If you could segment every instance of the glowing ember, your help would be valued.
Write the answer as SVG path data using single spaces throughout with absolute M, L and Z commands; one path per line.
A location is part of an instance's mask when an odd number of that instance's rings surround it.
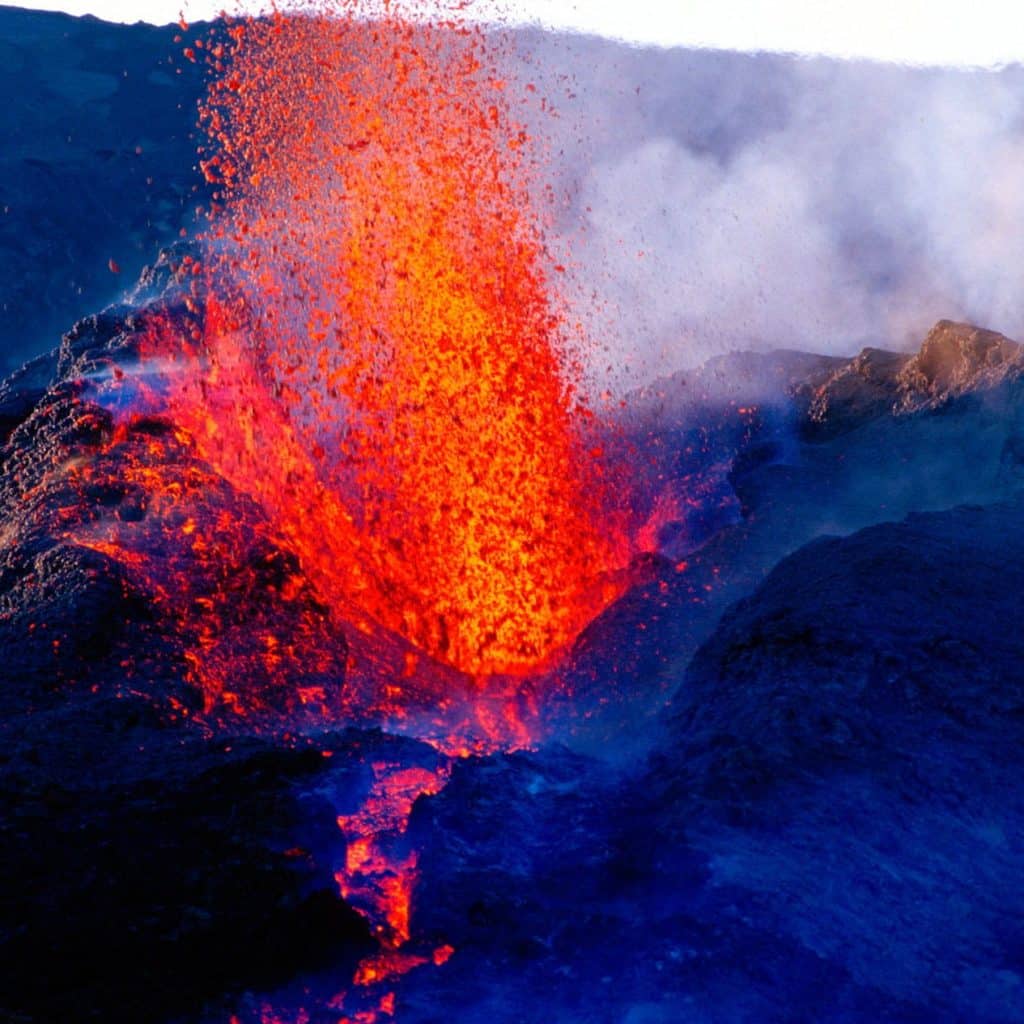
M 199 115 L 207 136 L 200 166 L 219 191 L 202 238 L 204 261 L 186 258 L 187 315 L 150 313 L 142 336 L 138 379 L 109 382 L 123 426 L 139 415 L 165 417 L 201 472 L 260 510 L 256 531 L 283 562 L 273 582 L 280 603 L 295 610 L 277 630 L 269 612 L 237 618 L 217 566 L 253 527 L 205 516 L 169 471 L 154 472 L 146 487 L 165 513 L 77 539 L 113 554 L 151 586 L 186 625 L 190 673 L 211 708 L 249 711 L 233 684 L 256 675 L 289 696 L 288 711 L 307 705 L 331 717 L 363 715 L 425 735 L 440 753 L 434 769 L 374 762 L 372 791 L 358 810 L 338 817 L 347 852 L 335 874 L 342 896 L 369 919 L 382 948 L 351 980 L 367 1008 L 355 1012 L 344 992 L 336 1000 L 350 1021 L 375 1021 L 395 1011 L 390 979 L 422 965 L 443 965 L 454 952 L 450 946 L 418 948 L 410 927 L 418 855 L 404 838 L 413 802 L 444 787 L 456 756 L 530 745 L 538 712 L 533 682 L 519 677 L 548 667 L 585 625 L 620 593 L 628 550 L 607 499 L 603 453 L 583 439 L 591 417 L 578 391 L 572 339 L 558 293 L 561 268 L 549 264 L 538 209 L 540 156 L 512 113 L 520 87 L 500 76 L 492 43 L 482 31 L 455 24 L 415 24 L 392 3 L 370 12 L 357 0 L 344 0 L 330 12 L 227 21 L 186 49 L 186 57 L 208 60 L 214 76 Z M 329 687 L 352 644 L 381 634 L 381 627 L 401 635 L 428 659 L 389 639 L 389 654 L 374 653 L 377 679 Z M 210 585 L 189 580 L 197 565 Z
M 333 605 L 356 605 L 438 658 L 473 674 L 526 672 L 544 664 L 618 593 L 601 575 L 621 562 L 621 544 L 598 524 L 602 505 L 601 471 L 584 451 L 578 431 L 585 413 L 573 388 L 571 357 L 531 195 L 530 139 L 510 115 L 509 86 L 499 76 L 481 30 L 413 25 L 392 9 L 368 26 L 345 16 L 365 12 L 355 4 L 328 17 L 295 15 L 235 24 L 204 47 L 218 73 L 201 113 L 211 141 L 202 166 L 221 191 L 208 231 L 207 310 L 201 343 L 206 377 L 171 394 L 173 419 L 191 431 L 204 458 L 243 491 L 260 499 L 323 597 Z

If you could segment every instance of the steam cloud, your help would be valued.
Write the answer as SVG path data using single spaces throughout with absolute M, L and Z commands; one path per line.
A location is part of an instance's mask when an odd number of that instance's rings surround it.
M 567 204 L 554 246 L 573 273 L 577 310 L 606 350 L 594 373 L 607 379 L 610 365 L 623 386 L 696 363 L 727 349 L 797 348 L 850 355 L 866 344 L 895 348 L 915 346 L 938 317 L 967 319 L 1014 336 L 1024 335 L 1024 291 L 1017 285 L 1024 255 L 1024 75 L 1019 67 L 992 72 L 919 69 L 868 63 L 704 52 L 631 50 L 594 39 L 537 35 L 528 42 L 545 91 L 564 100 L 550 140 Z

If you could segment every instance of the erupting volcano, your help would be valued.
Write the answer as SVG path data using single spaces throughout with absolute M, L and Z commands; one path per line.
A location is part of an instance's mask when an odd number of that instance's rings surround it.
M 220 26 L 186 52 L 207 55 L 214 77 L 200 114 L 207 133 L 201 167 L 218 189 L 205 232 L 206 258 L 193 268 L 202 315 L 188 338 L 169 325 L 152 328 L 147 358 L 178 363 L 161 396 L 167 415 L 191 434 L 203 459 L 267 510 L 278 533 L 331 607 L 367 614 L 429 655 L 473 675 L 524 674 L 545 666 L 619 591 L 608 575 L 625 561 L 626 546 L 606 501 L 601 451 L 586 444 L 587 408 L 578 386 L 580 352 L 543 239 L 541 157 L 514 115 L 513 86 L 500 78 L 488 36 L 479 28 L 414 23 L 392 6 L 377 12 L 370 28 L 355 19 L 367 13 L 357 3 L 326 14 L 278 15 Z
M 23 281 L 1 295 L 8 337 L 43 314 L 6 310 L 20 287 L 68 323 L 110 298 L 83 270 L 94 257 L 105 279 L 139 283 L 0 383 L 0 1016 L 29 1024 L 457 1024 L 961 1021 L 1024 1021 L 1021 963 L 1024 704 L 1019 596 L 1024 579 L 1024 347 L 937 300 L 947 276 L 920 272 L 947 241 L 973 273 L 947 277 L 973 296 L 1013 292 L 981 249 L 1012 233 L 1003 176 L 1024 141 L 1024 69 L 989 77 L 642 48 L 528 26 L 475 27 L 457 0 L 317 0 L 296 10 L 151 29 L 0 9 L 13 143 L 0 154 L 0 246 Z M 884 321 L 924 281 L 907 314 L 936 301 L 912 351 L 843 348 Z M 934 178 L 941 215 L 921 233 Z
M 354 983 L 371 991 L 397 973 L 448 957 L 448 946 L 410 947 L 409 916 L 418 856 L 402 842 L 414 800 L 443 789 L 455 756 L 531 745 L 538 722 L 527 677 L 549 669 L 588 623 L 620 594 L 629 551 L 590 411 L 579 388 L 582 339 L 558 290 L 562 272 L 544 248 L 544 158 L 513 112 L 537 90 L 500 78 L 492 41 L 482 29 L 414 22 L 388 4 L 367 24 L 354 4 L 328 13 L 281 14 L 220 24 L 185 50 L 191 60 L 204 53 L 212 78 L 201 108 L 203 173 L 216 190 L 196 254 L 183 256 L 176 272 L 188 283 L 184 311 L 151 309 L 139 334 L 137 372 L 112 374 L 95 388 L 118 423 L 104 454 L 124 466 L 130 430 L 154 418 L 174 424 L 174 440 L 150 438 L 143 450 L 166 458 L 166 444 L 183 444 L 204 469 L 256 504 L 265 520 L 243 524 L 203 514 L 201 494 L 176 469 L 148 470 L 150 510 L 161 508 L 162 538 L 130 516 L 72 534 L 77 543 L 115 558 L 186 625 L 188 676 L 203 692 L 207 716 L 317 708 L 326 722 L 402 720 L 416 704 L 438 756 L 428 767 L 374 761 L 372 783 L 358 807 L 337 817 L 348 847 L 336 877 L 342 897 L 368 918 L 384 952 L 359 965 Z M 237 615 L 238 585 L 216 583 L 219 563 L 242 560 L 253 531 L 280 553 L 273 587 L 288 615 Z M 340 685 L 338 661 L 353 660 L 349 627 L 384 646 Z M 378 991 L 366 1021 L 387 1010 L 394 993 Z M 396 643 L 406 644 L 397 672 L 393 654 Z

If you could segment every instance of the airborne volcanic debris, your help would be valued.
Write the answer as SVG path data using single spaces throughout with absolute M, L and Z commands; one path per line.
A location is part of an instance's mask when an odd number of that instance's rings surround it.
M 503 42 L 481 28 L 423 24 L 414 5 L 395 4 L 381 11 L 369 34 L 359 20 L 360 5 L 345 0 L 321 13 L 240 21 L 212 32 L 204 49 L 214 74 L 200 113 L 206 133 L 202 168 L 219 193 L 207 230 L 205 345 L 210 357 L 208 380 L 172 395 L 173 416 L 189 428 L 207 459 L 242 489 L 259 498 L 324 594 L 338 593 L 434 658 L 472 675 L 528 674 L 556 660 L 583 625 L 618 595 L 614 575 L 631 556 L 599 448 L 584 443 L 592 412 L 580 387 L 581 339 L 560 292 L 562 271 L 544 245 L 554 201 L 543 189 L 546 155 L 517 119 L 523 85 L 502 77 Z

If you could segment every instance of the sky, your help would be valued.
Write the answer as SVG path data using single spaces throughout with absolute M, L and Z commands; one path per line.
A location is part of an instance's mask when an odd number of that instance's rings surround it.
M 548 27 L 581 31 L 638 43 L 665 46 L 683 45 L 747 51 L 769 51 L 866 58 L 915 64 L 987 67 L 1024 60 L 1024 4 L 1019 0 L 755 0 L 470 0 L 469 9 L 482 19 L 539 23 Z M 17 6 L 99 16 L 110 21 L 166 23 L 177 20 L 182 7 L 190 21 L 213 17 L 227 0 L 20 0 Z M 436 0 L 438 6 L 466 7 L 465 0 Z M 250 6 L 260 0 L 245 0 Z

